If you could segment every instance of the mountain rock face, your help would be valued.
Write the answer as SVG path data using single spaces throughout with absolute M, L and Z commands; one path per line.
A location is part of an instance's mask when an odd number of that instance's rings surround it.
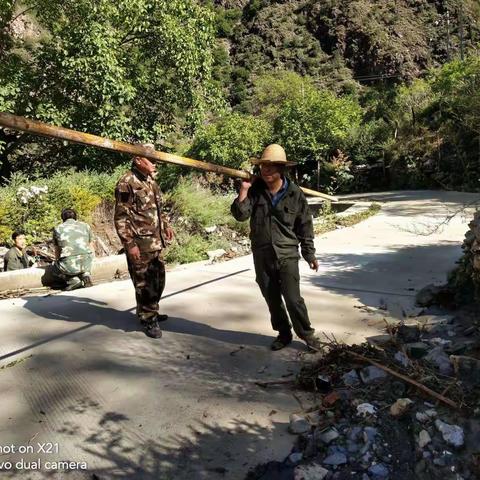
M 363 0 L 216 0 L 215 4 L 217 13 L 230 21 L 231 25 L 227 32 L 219 30 L 219 36 L 229 39 L 228 63 L 232 71 L 231 84 L 236 84 L 251 80 L 250 76 L 269 70 L 291 70 L 314 77 L 319 84 L 331 87 L 338 91 L 349 90 L 356 82 L 369 84 L 376 81 L 391 82 L 407 81 L 422 75 L 428 69 L 477 49 L 480 41 L 480 4 L 474 0 L 387 0 L 383 1 Z

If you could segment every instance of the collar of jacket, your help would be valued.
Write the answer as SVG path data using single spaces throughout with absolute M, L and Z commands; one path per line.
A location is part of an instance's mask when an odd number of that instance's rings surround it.
M 267 198 L 270 199 L 270 193 L 268 192 L 267 185 L 261 177 L 257 177 L 257 178 L 254 182 L 255 188 L 257 188 L 259 192 Z M 291 178 L 286 177 L 284 178 L 288 178 L 288 186 L 286 191 L 282 199 L 283 200 L 288 196 L 292 196 L 299 187 L 295 184 Z
M 133 174 L 143 181 L 147 180 L 148 176 L 149 175 L 146 175 L 136 166 L 134 162 L 132 164 L 131 170 Z

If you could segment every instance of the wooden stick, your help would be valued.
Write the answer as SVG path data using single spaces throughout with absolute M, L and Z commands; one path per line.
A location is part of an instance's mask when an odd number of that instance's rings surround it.
M 279 379 L 281 380 L 263 381 L 255 381 L 254 383 L 259 386 L 263 387 L 272 386 L 270 385 L 292 384 L 296 382 L 296 380 L 288 379 L 290 380 L 284 379 Z
M 446 397 L 434 391 L 422 384 L 402 374 L 395 371 L 390 368 L 383 365 L 375 361 L 361 355 L 353 352 L 347 351 L 349 355 L 359 360 L 369 363 L 402 380 L 414 386 L 418 389 L 455 409 L 459 409 L 458 404 Z
M 124 153 L 136 156 L 145 157 L 156 162 L 165 162 L 197 169 L 226 175 L 230 177 L 239 178 L 247 180 L 252 179 L 252 175 L 248 172 L 210 163 L 153 150 L 137 145 L 130 144 L 125 142 L 117 141 L 86 133 L 51 125 L 45 123 L 6 113 L 0 111 L 0 127 L 8 128 L 24 132 L 90 146 L 111 151 Z M 338 201 L 338 198 L 313 190 L 300 187 L 305 194 L 322 198 L 334 202 Z

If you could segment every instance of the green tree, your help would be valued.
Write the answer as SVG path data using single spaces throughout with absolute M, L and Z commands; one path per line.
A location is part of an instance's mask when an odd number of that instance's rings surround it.
M 88 0 L 27 0 L 28 13 L 19 16 L 13 6 L 2 14 L 0 26 L 10 42 L 5 52 L 0 52 L 0 108 L 18 114 L 116 139 L 160 142 L 179 126 L 189 133 L 201 122 L 206 111 L 218 105 L 218 98 L 211 82 L 212 50 L 214 38 L 214 19 L 212 11 L 193 0 L 99 0 L 93 3 Z M 0 138 L 8 147 L 8 155 L 4 153 L 2 162 L 15 161 L 15 155 L 31 162 L 46 156 L 55 165 L 70 164 L 75 157 L 79 165 L 95 165 L 99 160 L 105 160 L 105 155 L 78 147 L 66 149 L 48 142 L 36 140 L 37 148 L 21 149 L 20 135 L 12 139 Z M 13 33 L 16 21 L 32 17 L 39 30 L 33 41 Z
M 274 123 L 274 134 L 277 141 L 284 146 L 289 158 L 294 159 L 301 164 L 309 160 L 321 161 L 329 150 L 339 147 L 351 129 L 357 128 L 361 120 L 362 113 L 358 102 L 347 97 L 343 98 L 336 97 L 333 93 L 326 91 L 311 91 L 302 96 L 285 102 L 278 111 L 278 115 Z
M 252 157 L 258 155 L 271 140 L 272 133 L 271 124 L 262 118 L 234 113 L 225 115 L 213 123 L 201 129 L 196 136 L 190 153 L 198 158 L 234 168 L 248 168 L 248 160 Z

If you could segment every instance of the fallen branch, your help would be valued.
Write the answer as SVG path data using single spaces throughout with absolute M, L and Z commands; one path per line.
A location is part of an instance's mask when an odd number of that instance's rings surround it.
M 279 379 L 281 380 L 263 381 L 255 381 L 254 383 L 259 386 L 262 387 L 266 387 L 274 385 L 287 384 L 293 384 L 297 381 L 296 380 L 288 379 Z
M 459 409 L 458 404 L 446 397 L 434 391 L 422 384 L 402 374 L 397 372 L 392 369 L 381 364 L 375 361 L 361 355 L 353 352 L 347 351 L 348 354 L 354 358 L 358 359 L 371 364 L 400 379 L 414 386 L 418 389 L 422 391 L 432 397 L 446 404 L 455 409 Z

